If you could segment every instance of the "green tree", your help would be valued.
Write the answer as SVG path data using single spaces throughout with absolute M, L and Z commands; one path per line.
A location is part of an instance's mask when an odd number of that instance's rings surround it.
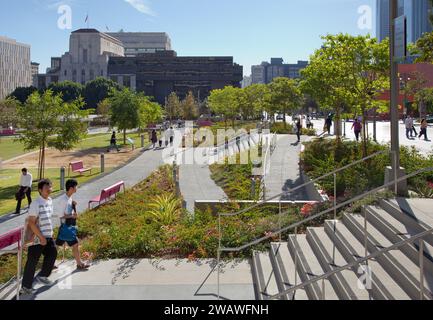
M 185 98 L 181 103 L 181 113 L 184 120 L 192 120 L 197 118 L 198 116 L 198 104 L 192 92 L 190 90 L 189 92 Z
M 81 95 L 82 97 L 83 92 L 83 88 L 84 89 L 82 85 L 78 83 L 70 81 L 65 81 L 61 82 L 54 82 L 49 85 L 48 89 L 52 90 L 55 95 L 60 94 L 62 95 L 62 99 L 66 102 L 70 102 L 79 99 Z
M 171 125 L 173 119 L 179 117 L 181 112 L 181 103 L 179 98 L 175 92 L 172 92 L 168 97 L 166 102 L 165 109 L 166 114 L 169 118 L 170 119 L 170 123 Z
M 94 80 L 87 82 L 84 88 L 83 93 L 84 100 L 86 104 L 86 109 L 96 109 L 98 103 L 109 97 L 112 90 L 119 90 L 121 89 L 120 85 L 113 81 L 109 79 L 99 77 Z
M 14 90 L 9 96 L 8 94 L 8 98 L 13 98 L 17 100 L 22 104 L 26 102 L 30 95 L 38 90 L 37 88 L 33 86 L 28 86 L 30 87 L 19 87 Z
M 254 84 L 245 88 L 240 91 L 240 98 L 239 107 L 241 115 L 246 119 L 251 118 L 260 118 L 264 111 L 269 111 L 271 104 L 271 96 L 270 91 L 268 86 L 264 84 Z
M 296 81 L 292 79 L 281 77 L 274 79 L 269 85 L 271 96 L 271 114 L 277 113 L 282 113 L 284 116 L 284 128 L 287 128 L 286 117 L 285 117 L 288 112 L 293 111 L 297 108 L 299 108 L 302 102 L 302 95 L 299 87 Z
M 28 150 L 39 147 L 38 179 L 44 178 L 45 160 L 45 151 L 46 147 L 52 147 L 60 151 L 72 149 L 87 133 L 86 124 L 83 119 L 88 116 L 88 112 L 81 109 L 83 105 L 82 99 L 69 102 L 64 102 L 60 95 L 54 95 L 50 89 L 41 94 L 35 92 L 28 98 L 25 104 L 20 104 L 17 108 L 20 126 L 24 130 L 19 139 L 24 145 L 25 149 Z
M 364 115 L 363 129 L 365 125 L 366 112 L 375 106 L 373 102 L 378 93 L 389 87 L 389 80 L 387 72 L 389 68 L 388 40 L 379 43 L 369 36 L 353 36 L 345 34 L 323 36 L 324 45 L 311 56 L 310 65 L 301 72 L 302 78 L 301 86 L 304 92 L 310 95 L 321 105 L 322 109 L 332 110 L 335 114 L 335 121 L 337 125 L 337 143 L 339 143 L 341 135 L 339 125 L 342 113 L 354 113 Z M 363 152 L 366 156 L 367 150 L 365 130 L 363 130 Z
M 433 32 L 428 32 L 430 33 L 425 33 L 418 39 L 416 43 L 416 47 L 412 49 L 412 54 L 418 54 L 418 58 L 414 62 L 420 63 L 424 62 L 429 63 L 433 63 Z
M 433 88 L 424 88 L 420 90 L 415 94 L 415 101 L 416 103 L 419 107 L 420 112 L 420 116 L 421 118 L 425 117 L 426 113 L 430 114 L 433 113 Z
M 138 94 L 137 99 L 138 99 L 139 109 L 140 120 L 139 127 L 144 128 L 148 126 L 149 124 L 153 124 L 161 121 L 163 116 L 163 111 L 161 107 L 158 103 L 151 101 L 149 97 L 148 97 L 143 94 Z
M 225 127 L 227 130 L 227 120 L 232 120 L 232 126 L 234 129 L 234 122 L 236 118 L 239 114 L 239 90 L 242 90 L 231 86 L 226 87 L 221 89 L 212 90 L 208 99 L 208 103 L 211 110 L 215 114 L 223 116 L 225 123 Z
M 10 126 L 15 127 L 16 127 L 19 121 L 18 112 L 17 110 L 20 103 L 19 101 L 13 98 L 8 98 L 0 101 L 0 127 L 6 128 Z

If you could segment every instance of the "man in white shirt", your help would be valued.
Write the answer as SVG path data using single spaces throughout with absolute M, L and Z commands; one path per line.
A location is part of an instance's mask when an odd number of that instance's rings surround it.
M 413 120 L 411 116 L 409 114 L 405 120 L 406 134 L 407 139 L 411 139 L 413 136 L 412 127 L 413 129 Z M 409 135 L 410 133 L 410 137 Z
M 24 270 L 22 284 L 22 294 L 33 294 L 34 291 L 32 287 L 35 273 L 41 254 L 44 256 L 41 270 L 37 277 L 38 281 L 46 285 L 50 285 L 53 283 L 47 278 L 51 275 L 57 256 L 57 249 L 53 237 L 53 223 L 52 219 L 54 215 L 52 199 L 50 197 L 52 190 L 52 182 L 46 178 L 38 182 L 38 190 L 40 195 L 30 206 L 27 220 L 28 226 L 32 231 L 35 236 L 32 244 L 28 248 L 27 261 Z
M 18 192 L 16 194 L 17 205 L 16 207 L 15 214 L 20 214 L 21 208 L 21 203 L 24 198 L 27 197 L 29 208 L 32 201 L 31 196 L 32 180 L 32 176 L 30 172 L 25 168 L 22 169 L 22 174 L 20 178 L 20 183 Z

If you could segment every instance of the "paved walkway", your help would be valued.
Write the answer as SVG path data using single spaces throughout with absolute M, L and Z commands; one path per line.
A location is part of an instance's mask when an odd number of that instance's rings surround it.
M 75 201 L 78 203 L 77 208 L 78 213 L 84 212 L 87 208 L 89 200 L 99 195 L 101 190 L 120 181 L 124 181 L 126 188 L 130 188 L 145 179 L 160 166 L 164 164 L 163 157 L 166 156 L 167 149 L 161 150 L 146 150 L 144 149 L 138 157 L 119 169 L 102 177 L 101 178 L 90 182 L 78 188 L 77 192 L 74 196 Z M 27 215 L 24 213 L 19 216 L 13 215 L 7 215 L 0 217 L 0 234 L 3 234 L 15 228 L 23 226 Z M 177 134 L 174 144 L 179 145 L 181 141 L 181 134 Z M 59 199 L 58 197 L 53 200 L 54 209 L 56 209 Z M 57 218 L 53 220 L 58 224 L 59 222 Z M 169 159 L 166 163 L 170 163 Z
M 50 279 L 55 282 L 52 287 L 35 285 L 37 292 L 35 300 L 186 300 L 217 300 L 217 275 L 214 260 L 200 260 L 192 262 L 184 259 L 174 260 L 157 260 L 115 259 L 106 261 L 96 261 L 92 263 L 92 267 L 86 272 L 75 272 L 75 262 L 68 261 L 60 265 L 58 270 L 54 271 Z M 253 281 L 250 264 L 246 260 L 241 261 L 233 261 L 223 266 L 220 278 L 220 293 L 222 299 L 255 300 Z
M 299 155 L 301 151 L 301 143 L 297 143 L 297 139 L 296 135 L 277 135 L 277 145 L 270 159 L 270 169 L 265 179 L 266 189 L 266 198 L 270 198 L 278 195 L 292 188 L 302 185 L 304 182 L 299 165 Z M 312 194 L 308 193 L 306 188 L 301 188 L 293 193 L 279 197 L 276 199 L 295 201 L 304 201 L 317 200 L 317 198 L 312 198 Z M 310 139 L 310 137 L 302 136 L 301 139 L 302 142 Z

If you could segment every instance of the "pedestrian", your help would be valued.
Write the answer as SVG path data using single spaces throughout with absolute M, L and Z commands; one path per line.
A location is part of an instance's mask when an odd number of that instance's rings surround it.
M 156 143 L 158 142 L 157 133 L 155 129 L 153 129 L 151 135 L 151 141 L 153 145 L 153 149 L 157 148 L 156 147 Z
M 301 133 L 302 127 L 301 120 L 299 117 L 296 122 L 296 130 L 297 140 L 298 138 L 297 142 L 300 142 Z
M 117 147 L 117 142 L 116 133 L 117 132 L 113 131 L 110 139 L 110 145 L 107 151 L 108 152 L 110 152 L 112 148 L 113 148 L 117 149 L 118 153 L 120 151 L 118 145 Z
M 15 214 L 20 214 L 21 210 L 21 205 L 22 201 L 26 196 L 28 203 L 28 207 L 30 207 L 32 200 L 31 196 L 32 180 L 32 176 L 30 172 L 28 172 L 27 168 L 24 168 L 21 170 L 22 174 L 20 178 L 19 190 L 16 194 L 17 205 L 16 207 Z
M 170 127 L 169 131 L 168 129 L 169 142 L 171 147 L 173 146 L 174 138 L 175 133 L 173 127 Z
M 329 114 L 325 121 L 325 126 L 326 130 L 328 133 L 329 136 L 331 133 L 332 120 L 332 116 L 333 115 Z
M 412 127 L 413 129 L 413 121 L 410 115 L 408 115 L 405 120 L 406 135 L 407 139 L 411 139 L 413 136 Z
M 413 133 L 413 137 L 415 137 L 419 134 L 418 133 L 415 128 L 414 123 L 414 118 L 412 117 L 411 116 L 412 120 L 412 125 L 411 138 L 412 136 L 412 131 Z
M 427 119 L 422 119 L 421 123 L 421 127 L 419 137 L 420 139 L 424 134 L 424 140 L 427 141 L 428 141 L 427 132 L 428 124 L 426 120 Z
M 356 141 L 359 141 L 359 136 L 362 129 L 362 125 L 360 121 L 356 118 L 353 123 L 352 128 L 354 131 L 356 139 Z
M 52 193 L 52 184 L 50 180 L 46 179 L 41 179 L 38 184 L 38 191 L 40 195 L 36 200 L 31 203 L 26 222 L 26 239 L 31 235 L 32 241 L 28 248 L 27 261 L 24 268 L 21 293 L 29 295 L 34 294 L 33 285 L 35 272 L 41 255 L 45 256 L 44 257 L 41 270 L 37 275 L 36 280 L 45 285 L 51 285 L 52 281 L 48 279 L 53 269 L 57 256 L 57 250 L 53 238 L 53 225 L 52 218 L 54 217 L 53 204 L 50 194 Z
M 89 268 L 89 265 L 81 261 L 78 243 L 77 232 L 77 220 L 78 216 L 76 208 L 77 203 L 73 200 L 72 196 L 76 193 L 77 189 L 78 183 L 75 179 L 71 179 L 66 181 L 65 187 L 66 193 L 61 196 L 59 202 L 59 206 L 57 211 L 60 218 L 60 223 L 61 223 L 56 241 L 56 246 L 62 246 L 66 243 L 72 250 L 77 266 L 77 270 L 85 270 Z
M 312 124 L 311 120 L 310 115 L 307 115 L 306 121 L 306 125 L 307 129 L 311 129 L 312 128 Z

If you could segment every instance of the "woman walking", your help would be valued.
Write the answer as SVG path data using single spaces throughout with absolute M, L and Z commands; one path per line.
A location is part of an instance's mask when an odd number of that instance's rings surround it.
M 359 141 L 359 136 L 362 129 L 362 125 L 360 121 L 357 119 L 355 119 L 354 124 L 353 122 L 352 128 L 354 131 L 356 139 L 356 141 Z
M 421 128 L 419 136 L 420 139 L 424 134 L 424 140 L 427 141 L 428 141 L 427 132 L 428 123 L 427 123 L 426 119 L 422 119 L 421 124 Z
M 298 141 L 296 142 L 300 142 L 301 131 L 302 129 L 301 119 L 299 117 L 296 122 L 296 133 Z

